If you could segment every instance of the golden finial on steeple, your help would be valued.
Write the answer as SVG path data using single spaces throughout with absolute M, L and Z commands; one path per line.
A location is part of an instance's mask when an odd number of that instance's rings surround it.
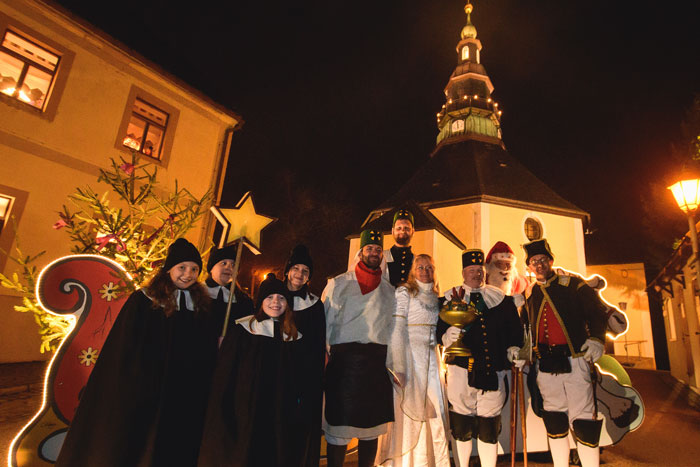
M 465 6 L 464 10 L 467 15 L 467 25 L 462 29 L 461 36 L 462 39 L 471 38 L 477 38 L 477 31 L 471 22 L 471 18 L 470 16 L 473 10 L 473 6 L 469 0 Z

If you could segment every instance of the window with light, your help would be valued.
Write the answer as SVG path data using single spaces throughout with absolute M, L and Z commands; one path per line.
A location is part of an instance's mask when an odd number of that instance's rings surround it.
M 9 218 L 13 200 L 13 198 L 6 195 L 0 194 L 0 232 L 1 234 Z
M 38 45 L 28 38 L 9 30 L 4 33 L 0 47 L 0 92 L 40 110 L 45 110 L 52 84 L 53 84 L 60 58 L 59 56 Z
M 530 217 L 525 220 L 524 228 L 524 232 L 529 241 L 538 240 L 542 238 L 542 227 L 539 221 L 534 218 Z
M 123 140 L 123 145 L 140 153 L 153 158 L 160 160 L 165 132 L 167 128 L 169 116 L 166 112 L 152 105 L 141 99 L 135 98 L 133 106 L 131 116 L 129 120 L 125 136 Z
M 462 60 L 466 60 L 469 59 L 469 48 L 468 46 L 464 46 L 461 51 L 461 56 Z

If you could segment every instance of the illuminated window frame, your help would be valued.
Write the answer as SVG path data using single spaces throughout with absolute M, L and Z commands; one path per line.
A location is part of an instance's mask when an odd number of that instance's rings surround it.
M 19 227 L 24 210 L 26 206 L 29 193 L 11 186 L 0 184 L 0 197 L 12 199 L 2 221 L 3 226 L 0 230 L 0 249 L 7 252 L 11 251 L 13 243 L 15 239 L 15 232 L 10 221 L 11 218 L 14 224 Z M 0 254 L 0 272 L 3 272 L 8 260 L 8 255 Z
M 41 46 L 29 36 L 9 29 L 5 29 L 0 40 L 0 53 L 20 63 L 20 71 L 17 77 L 8 76 L 0 77 L 0 92 L 31 107 L 44 111 L 50 99 L 51 92 L 61 60 L 61 56 Z M 42 93 L 38 88 L 32 90 L 27 84 L 30 73 L 30 68 L 49 76 L 46 91 Z M 40 105 L 34 104 L 39 98 L 32 100 L 32 95 L 35 90 L 42 94 Z
M 12 212 L 12 208 L 14 203 L 14 197 L 5 194 L 0 191 L 0 235 L 1 235 L 7 224 L 10 218 Z
M 128 97 L 114 147 L 123 152 L 130 153 L 133 151 L 142 156 L 147 157 L 150 162 L 166 167 L 168 165 L 179 115 L 179 110 L 141 88 L 136 86 L 132 86 Z M 162 129 L 164 133 L 161 139 L 159 156 L 155 156 L 143 150 L 142 145 L 137 149 L 128 145 L 126 139 L 129 135 L 128 129 L 133 117 L 147 122 L 147 124 Z M 147 117 L 147 116 L 134 111 L 134 106 L 138 101 L 143 102 L 155 110 L 167 115 L 166 122 L 158 122 L 157 119 Z M 146 134 L 147 128 L 144 128 L 143 134 Z
M 55 40 L 44 35 L 0 11 L 0 44 L 7 31 L 20 36 L 55 55 L 60 57 L 55 70 L 52 80 L 41 110 L 40 109 L 0 92 L 0 102 L 49 121 L 53 121 L 57 113 L 58 107 L 65 89 L 75 56 L 74 52 Z
M 469 58 L 469 49 L 468 45 L 465 45 L 461 50 L 461 56 L 462 60 L 468 60 Z

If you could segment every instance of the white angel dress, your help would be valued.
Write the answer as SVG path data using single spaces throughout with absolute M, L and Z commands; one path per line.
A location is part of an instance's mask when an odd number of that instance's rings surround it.
M 403 388 L 394 383 L 394 407 L 395 421 L 389 424 L 388 432 L 380 437 L 376 463 L 385 467 L 450 467 L 450 463 L 446 433 L 445 402 L 440 380 L 435 331 L 439 310 L 437 295 L 433 291 L 433 283 L 417 283 L 420 289 L 415 297 L 404 286 L 396 289 L 396 312 L 394 316 L 394 325 L 388 351 L 388 367 L 403 383 Z M 396 374 L 393 367 L 406 369 L 404 374 Z

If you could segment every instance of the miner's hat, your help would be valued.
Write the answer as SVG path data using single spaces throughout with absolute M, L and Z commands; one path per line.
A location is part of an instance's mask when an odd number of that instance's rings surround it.
M 526 253 L 526 264 L 529 264 L 530 260 L 533 256 L 540 255 L 544 255 L 548 256 L 552 261 L 554 258 L 551 249 L 546 239 L 539 239 L 526 244 L 523 247 Z
M 484 252 L 480 249 L 468 249 L 463 252 L 462 257 L 462 264 L 463 268 L 474 265 L 483 266 L 484 264 Z
M 393 216 L 392 227 L 396 224 L 397 220 L 408 220 L 411 224 L 413 227 L 414 223 L 414 218 L 413 214 L 409 211 L 405 209 L 398 209 Z
M 373 244 L 383 246 L 383 233 L 380 231 L 371 229 L 367 229 L 362 232 L 360 238 L 360 249 L 369 244 Z

